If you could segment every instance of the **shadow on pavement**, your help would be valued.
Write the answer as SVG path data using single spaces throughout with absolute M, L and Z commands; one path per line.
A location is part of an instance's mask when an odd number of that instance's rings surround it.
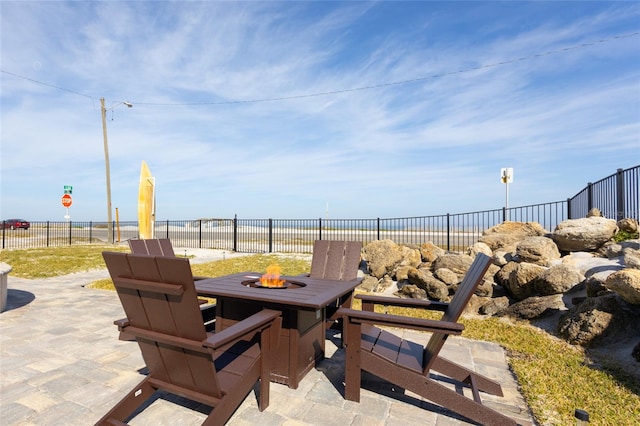
M 6 308 L 4 312 L 19 308 L 24 306 L 30 303 L 35 299 L 35 295 L 32 293 L 27 291 L 12 289 L 8 289 L 7 294 L 7 301 Z

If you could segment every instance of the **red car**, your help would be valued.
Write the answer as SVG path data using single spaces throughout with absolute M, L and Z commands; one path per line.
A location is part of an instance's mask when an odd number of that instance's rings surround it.
M 2 221 L 2 225 L 3 229 L 17 229 L 21 228 L 27 230 L 28 230 L 30 226 L 30 222 L 22 219 L 10 219 Z

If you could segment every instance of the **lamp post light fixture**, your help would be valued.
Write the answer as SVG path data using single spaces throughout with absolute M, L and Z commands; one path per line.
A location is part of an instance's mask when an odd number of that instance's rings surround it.
M 107 110 L 110 110 L 121 104 L 122 104 L 130 108 L 134 106 L 129 102 L 121 102 L 108 108 L 105 107 L 105 98 L 100 98 L 101 106 L 101 111 L 103 134 L 103 139 L 105 159 L 106 177 L 107 207 L 108 210 L 107 215 L 107 237 L 109 244 L 113 243 L 113 226 L 112 215 L 111 194 L 110 171 L 108 144 L 106 121 L 106 114 Z

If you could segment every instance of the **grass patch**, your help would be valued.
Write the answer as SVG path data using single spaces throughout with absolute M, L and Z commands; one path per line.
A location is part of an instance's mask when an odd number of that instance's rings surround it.
M 32 279 L 53 277 L 72 273 L 105 268 L 105 264 L 101 253 L 106 250 L 111 251 L 129 251 L 127 247 L 104 245 L 81 245 L 77 246 L 62 246 L 16 250 L 1 250 L 0 255 L 0 261 L 12 266 L 11 276 Z
M 572 345 L 524 322 L 497 318 L 464 317 L 459 321 L 466 326 L 462 336 L 470 339 L 494 342 L 505 348 L 509 365 L 516 376 L 522 392 L 537 422 L 544 425 L 564 425 L 575 424 L 574 412 L 577 408 L 589 411 L 591 424 L 601 425 L 637 425 L 640 418 L 640 381 L 615 363 L 598 368 L 590 362 L 583 349 Z M 442 312 L 411 308 L 388 307 L 387 312 L 391 314 L 432 319 L 440 319 Z M 360 309 L 360 301 L 354 298 L 354 308 Z M 376 312 L 383 312 L 384 307 L 376 306 Z

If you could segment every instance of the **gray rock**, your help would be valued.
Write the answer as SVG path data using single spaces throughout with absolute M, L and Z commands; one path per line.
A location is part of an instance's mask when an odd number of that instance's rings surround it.
M 427 299 L 427 296 L 425 290 L 418 287 L 410 284 L 402 286 L 397 292 L 393 294 L 402 298 Z
M 482 253 L 490 257 L 493 255 L 491 248 L 485 243 L 481 242 L 477 242 L 471 246 L 467 249 L 466 254 L 470 255 L 473 259 L 478 253 Z
M 601 212 L 598 208 L 591 208 L 588 212 L 586 216 L 587 218 L 592 217 L 603 217 L 602 213 Z
M 529 297 L 536 295 L 536 281 L 541 274 L 547 270 L 541 266 L 529 263 L 518 263 L 512 262 L 504 267 L 498 275 L 501 275 L 507 269 L 508 275 L 505 280 L 501 283 L 512 297 L 518 301 L 523 300 Z
M 553 260 L 560 259 L 561 256 L 557 246 L 553 240 L 549 238 L 541 236 L 536 236 L 532 237 L 528 237 L 516 245 L 516 254 L 521 262 L 525 262 L 532 263 L 544 266 L 549 266 Z
M 415 267 L 403 265 L 405 266 L 398 266 L 395 270 L 395 278 L 397 281 L 401 281 L 409 279 L 408 278 L 408 272 L 412 269 L 416 269 L 414 268 Z
M 377 285 L 374 289 L 374 292 L 378 293 L 382 293 L 384 292 L 391 287 L 396 285 L 395 284 L 394 282 L 389 276 L 385 276 L 379 281 Z
M 379 282 L 379 279 L 370 275 L 365 275 L 362 281 L 358 287 L 358 288 L 367 292 L 372 292 L 376 289 Z
M 515 245 L 519 242 L 530 236 L 544 236 L 547 232 L 538 222 L 514 222 L 506 221 L 501 224 L 495 226 L 485 231 L 478 241 L 487 244 L 493 251 L 503 248 L 507 251 L 512 251 L 511 248 L 515 248 Z
M 478 296 L 487 298 L 488 297 L 493 297 L 494 287 L 495 284 L 493 279 L 484 278 L 482 283 L 477 287 L 474 293 L 474 294 Z
M 637 336 L 637 331 L 640 326 L 640 307 L 628 304 L 616 294 L 611 294 L 603 297 L 588 298 L 583 302 L 573 307 L 565 314 L 561 316 L 558 327 L 559 335 L 570 343 L 592 348 L 597 345 L 606 345 L 631 336 Z
M 433 262 L 432 266 L 432 270 L 437 270 L 443 268 L 448 269 L 456 274 L 460 277 L 465 275 L 472 263 L 474 259 L 470 256 L 465 254 L 445 254 L 440 256 Z
M 440 256 L 445 254 L 445 250 L 437 246 L 430 241 L 425 243 L 420 246 L 420 252 L 423 262 L 431 263 Z
M 396 267 L 402 260 L 403 250 L 399 245 L 390 240 L 381 240 L 379 241 L 373 241 L 367 244 L 363 249 L 363 258 L 367 261 L 369 273 L 376 278 L 382 278 L 386 275 L 392 275 Z
M 639 228 L 639 225 L 637 220 L 632 218 L 623 218 L 617 222 L 617 225 L 620 230 L 629 233 L 634 233 L 638 232 Z
M 594 251 L 598 249 L 608 241 L 611 240 L 618 230 L 616 221 L 612 219 L 608 219 L 601 217 L 593 216 L 588 218 L 563 221 L 558 225 L 552 234 L 552 238 L 556 243 L 560 251 L 568 252 L 581 251 Z
M 604 284 L 606 288 L 616 292 L 628 303 L 636 305 L 640 305 L 640 270 L 636 269 L 627 268 L 622 270 L 615 272 L 608 276 Z
M 573 266 L 566 264 L 559 264 L 552 266 L 541 274 L 536 281 L 535 285 L 537 292 L 541 295 L 546 295 L 561 294 L 569 290 L 584 280 L 584 276 Z
M 628 240 L 620 243 L 622 250 L 623 261 L 626 267 L 629 268 L 640 269 L 640 238 L 635 240 Z
M 585 280 L 586 293 L 588 297 L 594 297 L 603 296 L 607 294 L 611 293 L 611 291 L 607 289 L 604 283 L 607 279 L 603 279 L 598 275 L 593 275 Z
M 505 296 L 490 299 L 484 304 L 479 308 L 479 313 L 485 315 L 495 315 L 500 313 L 509 307 L 509 298 Z
M 405 246 L 400 246 L 401 254 L 401 259 L 398 266 L 409 266 L 417 268 L 422 262 L 421 254 L 419 249 L 416 249 Z
M 441 301 L 447 301 L 449 298 L 449 291 L 447 285 L 423 270 L 414 269 L 408 272 L 408 282 L 424 290 L 425 290 L 427 297 L 432 300 Z
M 536 319 L 552 315 L 557 312 L 565 309 L 565 303 L 564 303 L 561 295 L 552 295 L 550 296 L 534 296 L 515 303 L 511 305 L 507 308 L 500 312 L 499 316 L 507 316 L 518 319 L 529 320 Z
M 434 276 L 446 284 L 450 289 L 451 287 L 454 292 L 457 288 L 457 286 L 460 281 L 458 275 L 449 269 L 445 268 L 440 268 L 434 271 Z

